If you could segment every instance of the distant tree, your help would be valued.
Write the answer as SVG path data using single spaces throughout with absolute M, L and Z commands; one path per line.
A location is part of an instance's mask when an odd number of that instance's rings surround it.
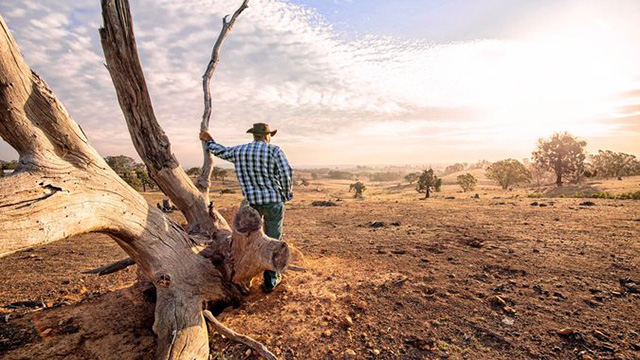
M 442 179 L 440 178 L 436 178 L 436 179 L 434 187 L 434 191 L 438 193 L 441 192 L 442 183 Z
M 476 163 L 469 166 L 469 170 L 480 169 L 485 169 L 491 164 L 489 161 L 485 160 L 481 160 Z
M 344 171 L 334 170 L 328 172 L 328 177 L 331 179 L 338 179 L 349 180 L 353 179 L 354 175 L 350 172 Z
M 441 186 L 441 180 L 435 175 L 433 170 L 430 167 L 428 170 L 424 170 L 420 176 L 418 180 L 416 190 L 420 193 L 425 193 L 425 199 L 430 197 L 431 190 L 435 190 Z
M 461 163 L 457 163 L 446 167 L 444 171 L 445 176 L 446 175 L 462 171 L 465 169 L 466 165 L 467 164 Z
M 137 163 L 133 158 L 123 155 L 116 156 L 108 156 L 104 158 L 108 165 L 128 184 L 132 187 L 137 190 L 143 190 L 143 183 L 141 179 L 137 175 L 138 170 L 143 169 L 146 173 L 146 168 L 141 164 Z
M 117 156 L 108 156 L 104 158 L 107 163 L 114 171 L 120 175 L 125 172 L 129 171 L 130 172 L 135 170 L 139 165 L 133 158 L 123 155 L 119 155 Z
M 136 190 L 140 191 L 143 187 L 142 186 L 142 181 L 136 175 L 135 169 L 134 171 L 125 171 L 122 173 L 118 174 L 127 184 Z
M 372 181 L 381 182 L 385 182 L 396 181 L 401 178 L 401 174 L 397 172 L 378 172 L 371 174 L 370 179 Z
M 405 176 L 404 179 L 411 185 L 419 179 L 421 174 L 418 172 L 413 172 L 415 173 L 410 173 Z
M 355 198 L 363 198 L 363 194 L 366 189 L 366 187 L 364 183 L 360 182 L 357 182 L 350 185 L 350 187 L 349 192 L 353 191 L 355 192 L 354 197 Z
M 225 183 L 225 180 L 228 175 L 229 175 L 229 171 L 226 169 L 221 169 L 218 174 L 219 178 L 221 179 L 223 184 Z
M 218 180 L 220 177 L 221 173 L 223 169 L 219 167 L 216 166 L 212 168 L 211 178 L 215 180 Z
M 313 180 L 317 180 L 319 177 L 318 173 L 316 172 L 311 172 L 311 177 Z
M 145 193 L 147 190 L 147 188 L 152 189 L 155 187 L 155 183 L 150 177 L 147 170 L 144 166 L 140 166 L 136 171 L 135 170 L 136 176 L 140 181 L 140 185 L 142 186 L 142 189 Z
M 4 170 L 15 170 L 18 166 L 18 161 L 16 160 L 8 161 L 4 161 L 0 160 L 0 177 L 3 177 L 5 173 Z
M 485 173 L 488 178 L 497 182 L 505 190 L 512 186 L 515 186 L 524 183 L 528 183 L 531 178 L 530 172 L 526 169 L 522 163 L 514 159 L 506 159 L 493 163 L 487 168 Z
M 542 186 L 550 183 L 554 181 L 554 174 L 545 168 L 536 163 L 529 163 L 528 169 L 531 175 L 532 182 L 534 186 Z
M 306 178 L 302 178 L 301 183 L 301 185 L 306 187 L 309 186 L 310 183 L 309 182 Z
M 190 176 L 196 176 L 200 175 L 201 171 L 201 168 L 199 167 L 191 167 L 185 172 Z
M 608 150 L 599 150 L 598 153 L 590 156 L 592 169 L 591 170 L 597 177 L 608 178 L 612 177 L 619 178 L 626 176 L 635 175 L 640 165 L 640 163 L 634 155 L 619 152 L 615 152 Z
M 555 133 L 549 140 L 539 139 L 537 150 L 533 152 L 533 158 L 536 163 L 543 168 L 554 172 L 556 176 L 556 186 L 562 186 L 563 181 L 563 177 L 581 177 L 580 171 L 584 171 L 584 163 L 586 156 L 585 148 L 586 142 L 578 139 L 567 132 Z
M 476 178 L 471 174 L 469 173 L 465 173 L 467 174 L 459 175 L 457 178 L 457 182 L 463 190 L 465 192 L 473 191 L 478 182 Z

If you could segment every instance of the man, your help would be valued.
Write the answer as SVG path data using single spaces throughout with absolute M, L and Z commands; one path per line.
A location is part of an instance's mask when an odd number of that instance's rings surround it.
M 205 141 L 206 145 L 213 155 L 219 158 L 234 163 L 235 170 L 243 195 L 250 205 L 264 217 L 264 230 L 266 235 L 272 238 L 281 240 L 282 236 L 284 212 L 284 203 L 292 199 L 292 185 L 293 173 L 284 152 L 277 146 L 269 143 L 278 130 L 271 130 L 267 123 L 256 123 L 246 132 L 253 134 L 254 141 L 247 144 L 230 147 L 226 147 L 214 141 L 211 135 L 205 131 L 201 131 L 200 140 Z M 281 279 L 280 275 L 272 271 L 264 271 L 264 290 L 270 292 L 278 285 Z

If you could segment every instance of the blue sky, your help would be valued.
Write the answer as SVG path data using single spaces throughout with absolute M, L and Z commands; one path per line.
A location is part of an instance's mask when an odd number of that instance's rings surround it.
M 316 9 L 337 30 L 353 35 L 364 35 L 374 33 L 380 35 L 414 38 L 418 38 L 437 43 L 493 38 L 508 38 L 509 34 L 506 29 L 532 13 L 543 11 L 545 7 L 558 1 L 527 0 L 529 1 L 497 0 L 397 0 L 393 1 L 375 0 L 360 1 L 354 0 L 317 1 L 307 0 L 295 0 L 294 3 Z
M 595 1 L 591 0 L 519 1 L 495 0 L 410 1 L 348 0 L 251 0 L 249 9 L 243 13 L 223 49 L 222 60 L 212 82 L 214 101 L 211 129 L 218 140 L 231 146 L 248 140 L 244 131 L 255 121 L 267 121 L 280 130 L 274 141 L 283 147 L 295 165 L 415 163 L 419 164 L 529 157 L 537 139 L 565 129 L 589 141 L 589 150 L 608 149 L 640 154 L 640 43 L 640 1 L 631 0 Z M 99 0 L 7 0 L 0 2 L 0 12 L 14 34 L 29 65 L 45 79 L 102 155 L 135 154 L 104 63 L 97 33 L 100 23 Z M 157 116 L 171 139 L 174 152 L 185 167 L 201 163 L 200 147 L 196 137 L 203 106 L 200 83 L 222 16 L 235 10 L 239 0 L 139 0 L 131 2 L 138 46 Z M 0 140 L 0 159 L 15 158 L 16 153 Z

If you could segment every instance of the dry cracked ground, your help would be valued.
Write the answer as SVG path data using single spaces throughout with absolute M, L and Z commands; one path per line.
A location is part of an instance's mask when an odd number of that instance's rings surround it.
M 482 193 L 479 199 L 450 190 L 456 199 L 439 198 L 424 200 L 409 188 L 383 185 L 371 186 L 364 201 L 349 199 L 348 186 L 339 182 L 300 189 L 286 212 L 286 240 L 296 245 L 305 255 L 304 271 L 289 271 L 282 285 L 272 294 L 262 294 L 256 282 L 251 296 L 239 308 L 228 308 L 218 317 L 233 329 L 262 341 L 283 359 L 631 359 L 640 359 L 640 202 L 615 200 L 555 199 L 529 199 L 506 193 Z M 0 261 L 0 358 L 10 359 L 152 359 L 156 340 L 151 330 L 154 300 L 143 296 L 133 286 L 135 267 L 107 276 L 84 275 L 79 272 L 126 256 L 107 236 L 89 234 L 12 255 Z M 210 337 L 213 359 L 256 359 L 249 349 L 215 334 Z M 215 195 L 218 208 L 230 209 L 239 202 L 239 195 Z M 337 206 L 312 206 L 312 200 L 333 200 Z M 159 201 L 161 194 L 145 194 L 152 203 Z

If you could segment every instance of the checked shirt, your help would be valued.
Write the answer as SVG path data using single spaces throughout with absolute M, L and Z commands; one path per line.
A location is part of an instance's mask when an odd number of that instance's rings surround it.
M 208 141 L 207 146 L 212 154 L 221 159 L 234 163 L 235 171 L 244 196 L 250 204 L 261 205 L 284 202 L 291 200 L 293 196 L 292 189 L 293 172 L 283 151 L 277 146 L 261 141 L 255 141 L 247 144 L 230 147 L 226 147 L 213 141 Z

